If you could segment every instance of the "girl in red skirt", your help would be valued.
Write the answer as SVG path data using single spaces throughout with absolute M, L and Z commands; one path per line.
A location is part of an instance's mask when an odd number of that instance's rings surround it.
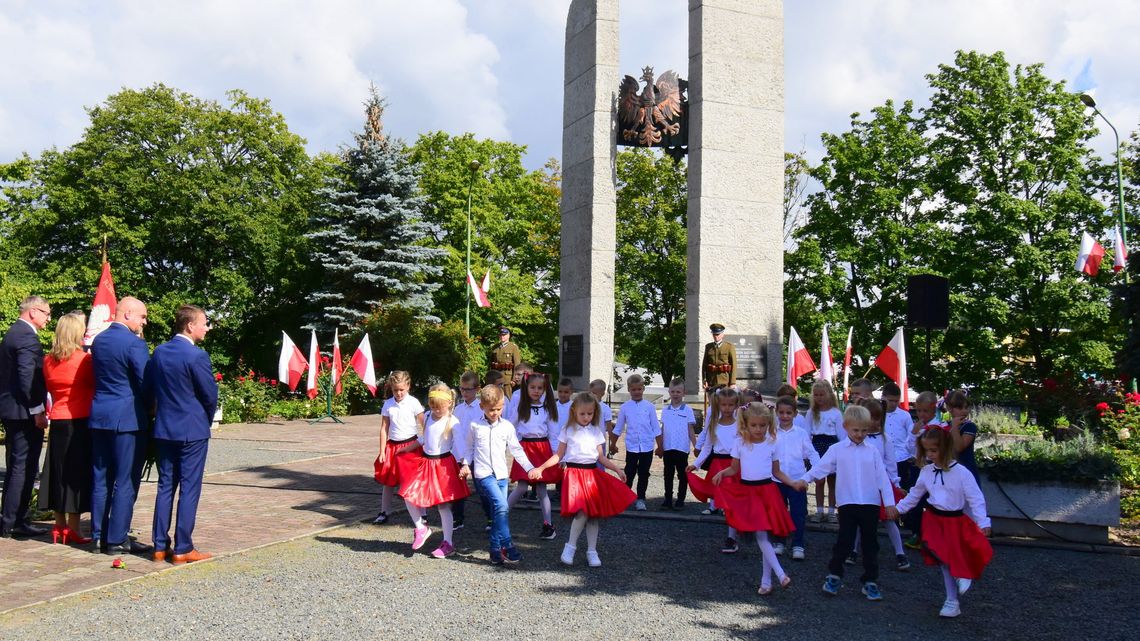
M 467 483 L 459 477 L 459 468 L 453 450 L 457 445 L 452 433 L 459 420 L 453 416 L 454 395 L 447 385 L 441 383 L 433 386 L 429 391 L 428 400 L 431 416 L 420 439 L 399 457 L 401 484 L 399 493 L 404 499 L 413 521 L 417 524 L 412 545 L 413 550 L 420 549 L 432 533 L 425 520 L 427 507 L 438 506 L 444 541 L 430 554 L 435 558 L 445 558 L 454 554 L 452 501 L 465 499 L 470 493 Z M 422 452 L 422 456 L 409 455 L 418 449 Z
M 570 419 L 561 432 L 557 451 L 548 459 L 529 473 L 531 479 L 538 480 L 550 469 L 556 469 L 561 461 L 567 465 L 562 477 L 561 516 L 572 519 L 569 537 L 560 559 L 565 565 L 572 565 L 577 543 L 582 531 L 586 531 L 588 548 L 586 556 L 589 567 L 599 567 L 601 563 L 596 547 L 601 520 L 623 512 L 636 500 L 636 495 L 625 484 L 626 477 L 618 465 L 605 456 L 606 435 L 600 426 L 600 407 L 595 397 L 589 393 L 580 393 L 573 400 L 570 410 Z M 610 475 L 600 469 L 599 465 L 613 471 L 617 476 Z
M 739 438 L 731 452 L 732 460 L 729 466 L 712 476 L 711 481 L 716 488 L 714 494 L 718 505 L 722 507 L 729 525 L 741 531 L 754 531 L 762 556 L 762 571 L 759 595 L 766 595 L 772 592 L 772 577 L 776 578 L 781 587 L 786 587 L 792 582 L 779 563 L 768 534 L 783 538 L 795 529 L 778 487 L 773 483 L 773 477 L 790 486 L 793 481 L 780 470 L 776 447 L 776 426 L 771 411 L 761 403 L 751 403 L 739 416 Z
M 519 399 L 516 415 L 507 417 L 514 422 L 518 439 L 531 464 L 537 466 L 550 459 L 553 451 L 552 442 L 557 443 L 559 431 L 556 400 L 548 378 L 542 373 L 533 372 L 525 375 L 523 379 L 524 388 Z M 540 538 L 550 540 L 556 538 L 556 532 L 552 524 L 550 499 L 545 484 L 558 483 L 561 479 L 561 470 L 556 466 L 546 470 L 542 476 L 537 478 L 531 478 L 519 463 L 514 462 L 511 469 L 510 480 L 517 482 L 517 486 L 508 497 L 508 505 L 512 507 L 534 485 L 536 489 L 543 519 Z
M 380 449 L 378 456 L 374 463 L 374 479 L 383 486 L 381 510 L 372 523 L 379 524 L 387 522 L 395 487 L 400 484 L 400 469 L 398 463 L 398 456 L 417 442 L 417 436 L 424 424 L 424 408 L 418 400 L 409 394 L 411 381 L 408 372 L 398 370 L 391 373 L 384 386 L 391 392 L 391 397 L 384 402 L 381 412 L 381 425 L 379 441 Z
M 939 614 L 943 617 L 957 617 L 960 613 L 959 600 L 992 559 L 993 551 L 987 538 L 990 534 L 990 520 L 987 515 L 984 498 L 973 475 L 954 460 L 954 438 L 950 431 L 939 427 L 933 427 L 923 432 L 918 441 L 917 456 L 921 469 L 916 484 L 898 505 L 898 511 L 902 513 L 915 508 L 923 497 L 927 497 L 928 505 L 922 516 L 921 540 L 923 556 L 927 565 L 940 565 L 947 597 Z
M 716 474 L 730 465 L 732 448 L 739 442 L 739 432 L 736 414 L 739 406 L 740 396 L 734 388 L 729 387 L 716 390 L 708 423 L 707 436 L 696 459 L 685 469 L 689 488 L 694 497 L 701 501 L 706 501 L 714 497 L 714 487 L 711 480 Z M 726 541 L 721 549 L 722 553 L 730 554 L 738 551 L 736 529 L 729 524 Z M 711 458 L 711 463 L 704 478 L 696 476 L 695 471 Z

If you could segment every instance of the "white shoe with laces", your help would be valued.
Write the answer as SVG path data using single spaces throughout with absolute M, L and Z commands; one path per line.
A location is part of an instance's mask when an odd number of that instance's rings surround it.
M 586 553 L 586 559 L 589 567 L 600 567 L 602 563 L 599 556 L 597 552 L 589 549 Z
M 956 578 L 955 580 L 957 585 L 959 596 L 961 596 L 968 592 L 972 586 L 972 580 L 964 578 Z
M 785 544 L 781 543 L 778 543 L 773 546 L 774 552 L 777 556 L 782 556 L 785 551 Z
M 635 511 L 645 511 L 647 508 L 645 501 L 641 499 L 637 499 L 635 503 Z
M 576 546 L 570 545 L 568 542 L 564 547 L 563 551 L 560 557 L 561 562 L 566 565 L 573 565 L 576 550 Z
M 938 615 L 943 618 L 951 618 L 958 617 L 961 613 L 958 601 L 947 600 L 944 603 Z
M 805 548 L 798 546 L 794 546 L 792 549 L 792 560 L 805 560 Z

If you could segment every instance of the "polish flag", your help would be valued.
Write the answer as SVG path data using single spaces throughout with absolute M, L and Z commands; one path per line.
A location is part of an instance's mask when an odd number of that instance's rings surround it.
M 909 394 L 905 347 L 903 328 L 900 327 L 892 339 L 877 357 L 875 365 L 900 386 L 901 392 L 899 406 L 905 410 L 909 410 Z
M 844 373 L 843 396 L 844 402 L 847 402 L 849 398 L 849 379 L 852 357 L 852 349 L 853 327 L 851 327 L 848 334 L 844 361 Z
M 1075 267 L 1078 272 L 1082 272 L 1095 277 L 1098 273 L 1100 264 L 1104 254 L 1104 248 L 1086 232 L 1083 232 L 1081 244 Z
M 339 328 L 334 331 L 334 340 L 331 370 L 330 374 L 331 378 L 331 382 L 334 387 L 335 393 L 339 395 L 343 392 L 343 386 L 342 382 L 344 367 L 339 344 Z
M 787 354 L 787 383 L 794 387 L 798 378 L 815 370 L 815 365 L 795 330 L 792 326 L 789 335 Z
M 317 383 L 319 372 L 319 352 L 315 329 L 311 329 L 311 339 L 309 355 L 309 362 L 310 366 L 308 371 L 307 386 L 307 394 L 308 398 L 312 399 L 316 397 L 318 393 L 318 387 Z
M 831 352 L 827 326 L 824 324 L 822 336 L 820 365 L 817 374 L 816 379 L 822 379 L 826 380 L 834 385 L 835 371 Z
M 485 294 L 489 294 L 490 284 L 490 272 L 488 268 L 481 285 L 481 289 Z
M 287 334 L 283 332 L 282 350 L 279 358 L 278 377 L 279 382 L 288 384 L 290 391 L 295 391 L 301 379 L 302 374 L 308 365 L 302 353 Z
M 111 274 L 109 262 L 104 262 L 84 337 L 84 345 L 90 345 L 96 335 L 108 327 L 116 312 L 116 298 L 113 279 Z
M 1125 269 L 1128 253 L 1123 241 L 1122 229 L 1118 226 L 1116 230 L 1116 236 L 1114 242 L 1114 263 L 1113 267 L 1115 273 Z
M 486 292 L 476 281 L 470 271 L 467 273 L 467 281 L 473 296 L 476 302 L 477 306 L 481 308 L 490 307 L 489 299 Z M 484 286 L 489 287 L 489 271 L 487 275 L 484 279 Z
M 361 342 L 351 358 L 350 363 L 351 366 L 369 390 L 373 396 L 375 396 L 377 387 L 375 369 L 369 338 L 366 333 Z

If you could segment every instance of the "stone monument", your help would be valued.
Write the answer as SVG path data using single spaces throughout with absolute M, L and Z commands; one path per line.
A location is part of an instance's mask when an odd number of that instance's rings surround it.
M 688 263 L 686 309 L 686 379 L 689 392 L 698 390 L 702 350 L 710 323 L 724 323 L 730 341 L 746 348 L 741 357 L 742 383 L 773 390 L 781 381 L 783 302 L 783 0 L 689 0 L 688 156 Z M 565 54 L 560 335 L 560 369 L 581 390 L 592 378 L 612 378 L 614 320 L 617 94 L 619 83 L 619 0 L 573 0 L 568 13 Z

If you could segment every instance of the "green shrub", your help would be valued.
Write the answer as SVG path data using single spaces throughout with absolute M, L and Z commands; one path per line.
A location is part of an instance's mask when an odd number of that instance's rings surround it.
M 1085 484 L 1094 484 L 1100 481 L 1121 479 L 1121 469 L 1111 449 L 1098 445 L 1090 435 L 1082 434 L 1068 441 L 1038 440 L 1029 440 L 979 451 L 978 456 L 978 466 L 990 479 L 1001 482 L 1062 481 Z
M 980 405 L 972 413 L 971 418 L 978 426 L 980 432 L 994 434 L 1031 435 L 1039 435 L 1040 431 L 1037 427 L 1023 424 L 1018 419 L 999 407 Z
M 1140 492 L 1136 491 L 1122 492 L 1121 497 L 1121 516 L 1122 520 L 1132 520 L 1140 518 Z
M 269 415 L 270 407 L 278 395 L 275 381 L 251 371 L 232 377 L 223 377 L 219 379 L 219 398 L 222 409 L 222 423 L 253 423 L 264 422 Z

